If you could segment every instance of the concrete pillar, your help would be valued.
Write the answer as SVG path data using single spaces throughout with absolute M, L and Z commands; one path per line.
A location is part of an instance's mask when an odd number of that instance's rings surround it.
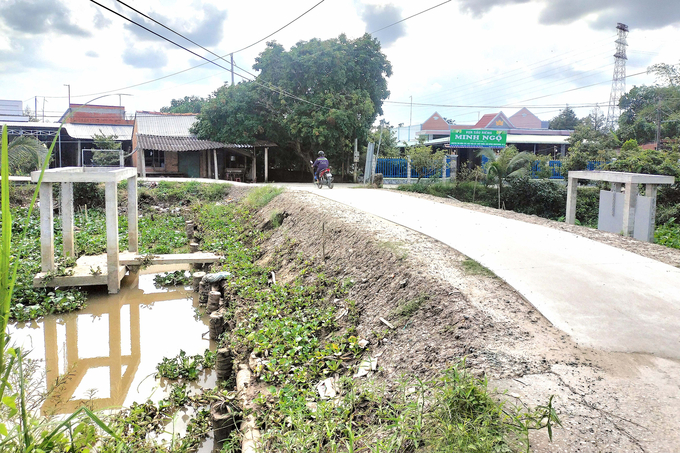
M 268 147 L 265 147 L 264 150 L 264 181 L 265 183 L 268 182 Z
M 53 200 L 52 193 L 52 183 L 42 182 L 39 189 L 40 201 L 40 214 L 41 236 L 41 268 L 42 272 L 48 272 L 55 269 L 54 246 Z
M 645 184 L 645 196 L 651 198 L 650 222 L 649 231 L 649 235 L 647 239 L 648 242 L 654 242 L 655 221 L 656 213 L 656 208 L 657 190 L 658 186 L 655 184 Z
M 140 173 L 141 177 L 145 178 L 146 176 L 146 165 L 144 151 L 143 149 L 138 149 L 138 156 L 141 167 L 140 169 Z
M 127 211 L 128 219 L 128 250 L 131 252 L 138 252 L 138 206 L 137 183 L 137 177 L 132 177 L 127 180 L 128 196 L 128 207 Z
M 82 151 L 81 140 L 78 140 L 77 142 L 77 146 L 78 150 L 76 160 L 76 164 L 78 167 L 82 167 L 83 164 L 82 159 Z
M 622 183 L 611 183 L 610 191 L 614 193 L 621 193 Z M 613 216 L 615 215 L 616 207 L 616 197 L 615 194 L 612 198 L 611 215 Z
M 637 183 L 626 183 L 625 186 L 624 209 L 623 214 L 623 223 L 622 230 L 624 236 L 633 236 L 635 217 L 635 210 L 638 192 L 638 187 Z
M 566 145 L 564 144 L 562 144 L 560 149 L 560 153 L 562 157 L 565 157 L 566 155 Z
M 61 213 L 62 223 L 63 245 L 63 253 L 64 257 L 75 257 L 74 224 L 74 206 L 73 183 L 69 182 L 61 183 Z
M 214 179 L 217 180 L 219 179 L 218 160 L 217 157 L 217 149 L 213 150 L 214 173 Z
M 251 176 L 252 182 L 255 183 L 256 181 L 256 151 L 254 147 L 253 150 L 253 156 L 252 161 Z
M 408 156 L 407 159 L 407 184 L 410 184 L 411 182 L 411 160 Z
M 575 224 L 575 216 L 576 210 L 577 194 L 578 180 L 574 178 L 568 176 L 567 199 L 566 211 L 566 215 L 565 222 L 568 224 Z
M 105 189 L 106 228 L 107 242 L 107 274 L 108 293 L 113 294 L 118 293 L 120 289 L 120 281 L 118 276 L 119 264 L 118 231 L 117 189 L 117 182 L 105 182 Z

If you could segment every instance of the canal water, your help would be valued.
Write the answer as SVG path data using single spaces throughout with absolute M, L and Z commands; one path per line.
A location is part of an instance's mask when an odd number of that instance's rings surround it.
M 134 402 L 142 403 L 149 399 L 157 401 L 165 397 L 170 386 L 154 378 L 156 366 L 164 357 L 175 357 L 182 349 L 189 355 L 202 354 L 206 348 L 214 349 L 214 343 L 208 340 L 208 317 L 197 317 L 198 297 L 189 287 L 155 288 L 153 280 L 156 274 L 181 268 L 164 266 L 152 266 L 134 275 L 128 275 L 123 279 L 120 294 L 108 296 L 106 289 L 89 291 L 87 308 L 74 313 L 49 316 L 39 321 L 16 324 L 10 327 L 11 343 L 30 351 L 29 358 L 37 360 L 41 390 L 52 388 L 57 379 L 64 381 L 57 391 L 39 408 L 43 414 L 70 414 L 84 403 L 97 410 L 116 409 L 129 406 Z M 214 387 L 213 373 L 205 373 L 195 386 Z

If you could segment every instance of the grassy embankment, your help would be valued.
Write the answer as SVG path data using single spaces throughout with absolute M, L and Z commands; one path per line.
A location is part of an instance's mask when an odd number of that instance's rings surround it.
M 519 406 L 502 403 L 498 395 L 487 388 L 487 382 L 468 373 L 463 361 L 432 381 L 424 382 L 406 377 L 393 389 L 378 385 L 361 385 L 351 378 L 364 354 L 355 332 L 361 315 L 349 296 L 353 280 L 326 277 L 326 263 L 295 253 L 295 239 L 289 239 L 276 252 L 276 259 L 265 267 L 257 264 L 269 233 L 256 230 L 254 213 L 278 194 L 274 188 L 255 189 L 242 203 L 226 204 L 207 202 L 178 185 L 159 185 L 157 189 L 139 191 L 142 204 L 152 205 L 165 197 L 180 205 L 191 205 L 191 213 L 154 213 L 146 230 L 156 231 L 166 247 L 169 230 L 182 231 L 184 217 L 191 215 L 198 224 L 202 249 L 224 254 L 225 261 L 218 270 L 227 270 L 233 274 L 226 296 L 231 302 L 225 318 L 233 328 L 222 337 L 221 344 L 230 348 L 238 360 L 244 360 L 252 354 L 265 359 L 255 371 L 264 389 L 256 399 L 256 416 L 264 434 L 263 441 L 265 451 L 363 451 L 380 452 L 433 451 L 517 451 L 526 449 L 528 430 L 549 426 L 557 420 L 551 404 L 528 411 Z M 107 421 L 115 436 L 102 433 L 93 421 L 83 420 L 72 435 L 59 438 L 48 452 L 69 445 L 89 448 L 98 443 L 98 451 L 193 451 L 211 428 L 207 406 L 216 402 L 229 407 L 239 416 L 232 381 L 190 397 L 186 383 L 196 378 L 202 369 L 211 367 L 214 359 L 211 354 L 189 357 L 180 353 L 177 357 L 165 359 L 158 367 L 158 374 L 174 381 L 169 396 L 156 404 L 150 401 L 134 405 Z M 185 437 L 173 436 L 172 444 L 161 447 L 152 440 L 181 409 L 188 406 L 194 409 Z M 269 275 L 284 259 L 295 262 L 299 277 L 290 284 L 269 285 Z M 89 209 L 86 221 L 80 220 L 81 232 L 88 231 L 86 244 L 79 245 L 79 250 L 97 250 L 98 215 Z M 337 375 L 338 398 L 319 400 L 315 386 L 321 379 Z M 330 300 L 344 299 L 349 310 L 346 317 L 339 318 Z M 222 451 L 239 451 L 239 433 L 235 430 Z M 30 256 L 28 244 L 18 244 L 26 249 L 20 256 Z M 146 249 L 153 253 L 155 243 L 150 239 Z M 181 239 L 176 246 L 183 247 L 187 238 Z
M 260 359 L 255 371 L 262 390 L 256 398 L 255 414 L 263 433 L 264 451 L 360 451 L 383 452 L 430 451 L 517 451 L 526 449 L 527 431 L 554 423 L 557 417 L 550 405 L 530 411 L 500 402 L 498 396 L 487 388 L 487 382 L 470 374 L 462 362 L 428 383 L 405 377 L 392 389 L 376 384 L 360 384 L 351 378 L 365 354 L 355 333 L 361 315 L 349 296 L 353 283 L 352 279 L 330 278 L 325 274 L 331 264 L 296 253 L 295 239 L 290 238 L 276 250 L 275 259 L 265 266 L 257 264 L 269 234 L 255 229 L 254 212 L 278 194 L 273 188 L 254 189 L 241 204 L 202 204 L 194 208 L 195 219 L 199 227 L 202 249 L 224 254 L 225 261 L 218 270 L 231 272 L 230 282 L 225 291 L 225 299 L 230 301 L 225 319 L 233 328 L 222 336 L 221 344 L 233 350 L 237 363 L 247 362 L 252 353 Z M 294 263 L 299 277 L 290 283 L 271 285 L 270 273 L 277 270 L 282 260 Z M 319 380 L 337 376 L 338 398 L 321 400 L 315 387 Z M 232 381 L 211 392 L 212 397 L 233 402 Z M 240 434 L 235 430 L 222 451 L 237 452 L 240 448 Z M 347 316 L 339 317 L 333 299 L 344 300 L 348 309 Z M 144 440 L 132 435 L 125 441 L 141 448 L 149 447 Z M 172 362 L 194 364 L 201 359 Z M 133 421 L 123 423 L 123 427 L 133 428 Z M 151 414 L 161 409 L 149 408 Z

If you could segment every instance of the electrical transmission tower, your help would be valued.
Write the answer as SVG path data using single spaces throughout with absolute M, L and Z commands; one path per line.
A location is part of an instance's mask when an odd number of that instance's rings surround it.
M 625 94 L 626 88 L 626 62 L 627 58 L 626 53 L 627 41 L 627 37 L 629 30 L 628 26 L 619 22 L 617 25 L 618 34 L 616 42 L 615 65 L 613 76 L 607 119 L 607 126 L 610 130 L 614 130 L 618 122 L 618 118 L 620 114 L 619 105 L 620 98 Z

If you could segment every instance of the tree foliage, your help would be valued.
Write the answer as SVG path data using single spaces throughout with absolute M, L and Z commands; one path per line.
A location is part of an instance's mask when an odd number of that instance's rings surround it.
M 536 157 L 531 153 L 525 152 L 519 152 L 515 146 L 512 145 L 503 149 L 497 155 L 491 148 L 486 148 L 479 151 L 479 155 L 486 157 L 489 161 L 485 164 L 485 168 L 487 175 L 487 181 L 492 181 L 496 183 L 498 188 L 498 208 L 501 208 L 502 193 L 504 181 L 508 178 L 524 175 L 528 173 L 531 164 Z
M 119 138 L 115 135 L 105 135 L 100 129 L 98 134 L 93 134 L 93 140 L 95 148 L 99 150 L 108 150 L 106 151 L 93 151 L 92 161 L 95 166 L 120 166 L 120 153 L 113 152 L 110 150 L 120 150 L 122 147 L 122 143 L 116 140 Z
M 392 74 L 392 66 L 381 51 L 379 41 L 367 34 L 353 41 L 342 35 L 336 39 L 301 41 L 287 51 L 278 43 L 270 42 L 256 60 L 254 67 L 260 73 L 255 81 L 241 83 L 235 86 L 223 86 L 210 96 L 193 130 L 201 138 L 233 143 L 251 143 L 259 139 L 268 139 L 279 144 L 277 154 L 292 157 L 286 164 L 300 165 L 312 160 L 318 150 L 323 149 L 331 162 L 340 169 L 343 163 L 350 163 L 354 138 L 365 143 L 372 124 L 382 111 L 382 103 L 389 95 L 386 78 Z
M 376 147 L 379 152 L 379 157 L 400 157 L 400 148 L 396 145 L 398 145 L 397 137 L 395 128 L 390 125 L 389 122 L 383 122 L 381 126 L 371 128 L 368 138 L 368 142 L 374 142 Z M 379 151 L 378 149 L 379 143 L 380 145 Z
M 48 153 L 48 150 L 45 145 L 35 138 L 30 136 L 19 136 L 9 143 L 8 148 L 8 154 L 9 172 L 13 175 L 27 175 L 34 171 L 39 170 Z
M 605 117 L 596 110 L 581 121 L 576 127 L 574 133 L 569 137 L 570 151 L 562 166 L 563 173 L 574 170 L 585 170 L 588 161 L 608 161 L 614 154 L 614 150 L 618 147 L 620 143 L 616 136 L 606 127 Z
M 203 106 L 206 102 L 206 99 L 196 96 L 186 96 L 182 99 L 172 99 L 170 106 L 161 107 L 160 111 L 164 113 L 200 113 Z
M 437 170 L 442 170 L 443 166 L 444 152 L 441 150 L 434 152 L 430 146 L 418 145 L 407 148 L 406 153 L 411 162 L 411 168 L 416 174 L 418 179 L 415 183 L 419 183 L 422 178 L 432 174 L 436 174 Z M 441 171 L 438 175 L 441 176 Z
M 657 121 L 660 120 L 660 139 L 680 136 L 680 87 L 670 86 L 635 86 L 622 97 L 619 104 L 622 112 L 619 118 L 619 127 L 618 134 L 620 139 L 624 141 L 634 139 L 641 143 L 650 143 L 656 141 Z
M 567 106 L 565 109 L 561 110 L 559 114 L 549 121 L 549 128 L 553 130 L 574 130 L 577 125 L 579 124 L 579 120 L 575 113 L 573 109 L 572 109 Z

